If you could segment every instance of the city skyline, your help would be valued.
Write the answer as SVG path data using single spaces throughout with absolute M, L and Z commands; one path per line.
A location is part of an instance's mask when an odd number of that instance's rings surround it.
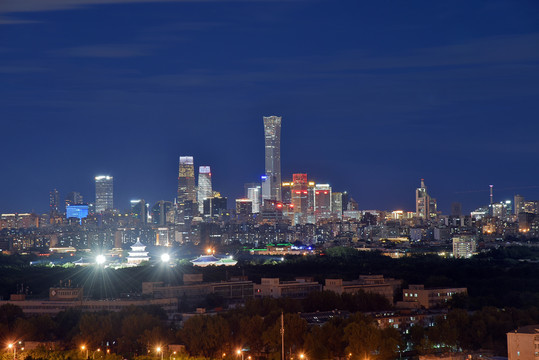
M 0 104 L 4 138 L 0 146 L 4 159 L 0 184 L 0 212 L 46 212 L 51 189 L 59 189 L 62 202 L 68 192 L 78 191 L 88 203 L 94 198 L 92 177 L 103 173 L 114 176 L 115 202 L 119 208 L 128 208 L 130 200 L 143 198 L 150 202 L 173 199 L 177 182 L 177 156 L 192 153 L 198 165 L 211 165 L 213 186 L 231 199 L 243 197 L 243 184 L 258 181 L 265 171 L 261 116 L 277 115 L 283 118 L 281 141 L 282 181 L 290 180 L 293 173 L 306 173 L 320 183 L 329 183 L 335 191 L 348 191 L 362 209 L 415 209 L 414 191 L 423 177 L 441 212 L 449 213 L 452 202 L 461 202 L 463 213 L 489 203 L 488 185 L 494 184 L 494 201 L 511 200 L 516 193 L 528 199 L 539 199 L 538 170 L 534 165 L 539 154 L 537 143 L 539 103 L 539 26 L 535 17 L 537 2 L 477 1 L 442 4 L 418 1 L 411 4 L 343 2 L 301 2 L 291 1 L 229 2 L 149 1 L 73 2 L 44 0 L 0 3 Z

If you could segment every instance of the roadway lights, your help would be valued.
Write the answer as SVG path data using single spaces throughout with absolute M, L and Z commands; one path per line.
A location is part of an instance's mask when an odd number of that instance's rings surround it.
M 170 260 L 170 255 L 167 253 L 165 253 L 161 255 L 161 261 L 164 263 L 168 263 Z

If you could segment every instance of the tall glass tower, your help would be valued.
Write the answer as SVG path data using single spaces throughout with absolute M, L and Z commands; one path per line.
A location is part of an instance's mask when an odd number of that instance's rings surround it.
M 269 196 L 271 200 L 281 201 L 281 160 L 280 149 L 281 127 L 281 117 L 275 116 L 270 116 L 268 117 L 263 117 L 264 124 L 265 144 L 265 174 L 269 179 L 270 192 Z
M 198 185 L 198 195 L 197 193 L 198 201 L 198 205 L 199 213 L 203 215 L 204 205 L 204 200 L 212 197 L 212 192 L 213 194 L 212 188 L 211 173 L 210 166 L 199 166 Z
M 107 210 L 113 210 L 113 176 L 100 175 L 95 177 L 96 194 L 95 207 L 95 213 L 101 213 Z
M 194 173 L 194 161 L 192 156 L 180 156 L 179 163 L 178 190 L 178 203 L 183 203 L 186 201 L 196 202 L 195 174 Z

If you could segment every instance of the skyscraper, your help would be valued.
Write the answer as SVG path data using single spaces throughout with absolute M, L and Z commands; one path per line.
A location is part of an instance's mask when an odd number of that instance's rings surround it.
M 281 117 L 275 116 L 271 116 L 267 117 L 263 117 L 264 124 L 265 144 L 265 175 L 268 177 L 270 189 L 269 199 L 274 200 L 281 201 L 281 160 L 280 149 L 281 127 Z
M 434 218 L 438 216 L 437 207 L 437 203 L 436 199 L 430 196 L 427 192 L 427 188 L 424 183 L 424 179 L 421 179 L 421 186 L 416 189 L 416 216 L 423 219 L 429 219 Z
M 69 206 L 74 205 L 78 205 L 83 204 L 83 199 L 82 195 L 78 192 L 73 191 L 73 192 L 68 193 L 65 200 L 66 207 Z
M 101 213 L 107 210 L 113 210 L 113 176 L 100 175 L 95 177 L 96 194 L 95 207 L 95 213 Z
M 49 204 L 50 212 L 51 216 L 57 216 L 59 213 L 59 201 L 60 195 L 59 197 L 59 192 L 57 189 L 53 189 L 49 194 Z
M 192 156 L 180 156 L 179 161 L 178 191 L 178 203 L 183 203 L 186 201 L 196 202 L 195 176 L 194 169 L 194 162 Z
M 293 207 L 294 211 L 294 224 L 305 224 L 307 219 L 308 203 L 308 187 L 307 174 L 293 174 L 293 180 L 291 192 L 292 202 Z
M 204 200 L 211 197 L 213 193 L 212 188 L 211 173 L 210 166 L 199 166 L 198 185 L 198 192 L 197 196 L 198 200 L 198 205 L 199 213 L 203 215 L 204 205 Z

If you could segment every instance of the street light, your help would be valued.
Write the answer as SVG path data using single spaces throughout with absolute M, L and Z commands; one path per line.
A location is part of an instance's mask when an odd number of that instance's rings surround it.
M 15 344 L 11 343 L 9 345 L 8 343 L 8 348 L 11 349 L 13 349 L 13 359 L 16 360 L 16 348 Z
M 92 358 L 95 359 L 95 354 L 96 352 L 100 352 L 102 350 L 99 348 L 93 352 L 93 354 Z
M 161 360 L 163 360 L 163 352 L 161 347 L 159 345 L 156 349 L 157 354 L 158 353 L 161 353 Z
M 88 350 L 86 346 L 84 345 L 81 346 L 81 351 L 86 351 L 86 359 L 88 359 Z
M 242 349 L 238 349 L 237 352 L 238 355 L 241 355 L 241 359 L 244 360 L 244 353 Z

